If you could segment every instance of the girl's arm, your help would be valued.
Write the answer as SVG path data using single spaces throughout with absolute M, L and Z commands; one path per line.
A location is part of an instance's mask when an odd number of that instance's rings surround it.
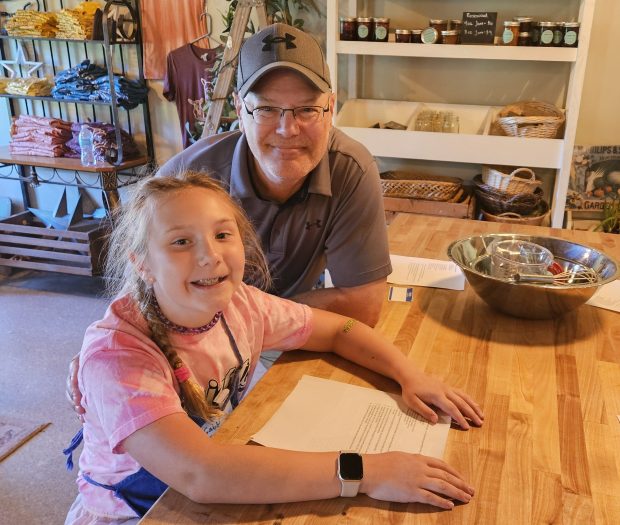
M 483 416 L 482 411 L 478 404 L 464 392 L 449 386 L 425 374 L 403 355 L 400 350 L 369 327 L 363 324 L 331 312 L 313 309 L 314 322 L 312 334 L 303 349 L 315 351 L 331 351 L 355 363 L 393 379 L 400 384 L 404 400 L 409 407 L 432 422 L 437 422 L 438 416 L 429 405 L 436 406 L 452 417 L 463 429 L 469 429 L 468 419 L 478 426 L 482 424 Z
M 152 474 L 192 500 L 202 503 L 272 503 L 302 501 L 339 497 L 341 486 L 336 474 L 337 452 L 315 453 L 289 451 L 257 446 L 220 444 L 213 441 L 185 414 L 177 413 L 162 418 L 135 432 L 123 441 L 124 450 Z M 473 495 L 473 489 L 456 471 L 440 460 L 423 456 L 397 452 L 363 455 L 364 475 L 359 491 L 377 499 L 400 502 L 423 502 L 447 509 L 454 508 L 453 500 L 468 502 Z

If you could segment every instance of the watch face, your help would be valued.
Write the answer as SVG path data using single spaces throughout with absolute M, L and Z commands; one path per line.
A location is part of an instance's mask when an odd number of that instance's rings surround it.
M 341 453 L 339 457 L 339 474 L 341 479 L 346 481 L 361 480 L 363 477 L 363 470 L 362 457 L 356 453 Z

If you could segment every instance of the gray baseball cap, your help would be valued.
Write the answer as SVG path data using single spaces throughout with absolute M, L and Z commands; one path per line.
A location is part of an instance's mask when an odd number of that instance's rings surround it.
M 322 92 L 327 92 L 331 91 L 330 73 L 322 49 L 316 40 L 310 35 L 292 26 L 280 23 L 276 23 L 266 27 L 246 40 L 240 49 L 237 73 L 237 91 L 241 98 L 245 97 L 258 80 L 262 78 L 266 73 L 278 68 L 286 68 L 294 70 L 300 73 Z

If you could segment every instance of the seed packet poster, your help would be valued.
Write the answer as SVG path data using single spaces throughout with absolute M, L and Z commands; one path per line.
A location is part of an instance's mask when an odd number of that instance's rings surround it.
M 570 209 L 591 210 L 603 210 L 606 201 L 620 198 L 620 145 L 598 146 L 585 146 L 577 145 L 574 149 L 573 159 L 568 190 L 566 208 Z

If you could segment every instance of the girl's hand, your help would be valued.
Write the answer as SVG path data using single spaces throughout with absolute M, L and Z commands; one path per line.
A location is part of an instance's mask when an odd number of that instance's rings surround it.
M 471 427 L 467 420 L 477 426 L 481 426 L 484 418 L 482 410 L 478 404 L 466 393 L 458 389 L 449 386 L 440 381 L 417 370 L 415 370 L 408 374 L 407 379 L 401 383 L 403 399 L 410 408 L 433 423 L 439 421 L 436 413 L 429 405 L 435 406 L 450 416 L 463 430 L 467 430 Z
M 380 500 L 396 502 L 416 502 L 425 503 L 445 509 L 452 509 L 454 506 L 453 499 L 466 503 L 470 501 L 474 494 L 474 489 L 463 478 L 461 474 L 441 460 L 434 458 L 420 455 L 401 452 L 389 452 L 381 454 L 367 454 L 363 455 L 364 469 L 364 477 L 360 489 L 370 497 Z

